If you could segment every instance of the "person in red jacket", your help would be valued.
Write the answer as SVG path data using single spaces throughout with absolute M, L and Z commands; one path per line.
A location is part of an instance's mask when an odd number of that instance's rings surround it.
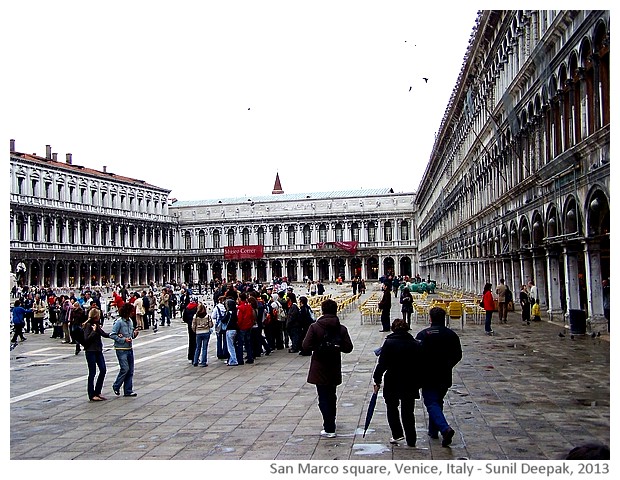
M 239 302 L 237 308 L 237 316 L 238 330 L 236 348 L 236 356 L 239 364 L 242 364 L 243 354 L 244 346 L 246 353 L 245 363 L 252 364 L 254 360 L 252 348 L 251 330 L 254 324 L 254 311 L 247 300 L 247 293 L 242 291 L 239 295 Z
M 123 305 L 125 302 L 121 296 L 116 292 L 114 290 L 113 295 L 113 300 L 111 304 L 113 306 L 120 310 L 120 309 Z
M 492 292 L 492 283 L 486 283 L 483 290 L 482 305 L 486 313 L 485 322 L 485 333 L 488 335 L 493 335 L 493 331 L 491 327 L 492 316 L 495 309 L 495 304 Z

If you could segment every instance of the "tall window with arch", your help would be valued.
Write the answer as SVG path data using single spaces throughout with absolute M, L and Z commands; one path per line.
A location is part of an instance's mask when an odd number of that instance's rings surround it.
M 234 246 L 235 244 L 234 232 L 233 228 L 230 228 L 227 232 L 227 238 L 228 246 Z
M 368 241 L 371 242 L 376 242 L 376 229 L 377 231 L 376 222 L 372 221 L 368 223 Z
M 392 235 L 392 225 L 390 221 L 386 221 L 384 224 L 384 236 L 383 240 L 387 242 L 391 242 L 393 238 Z
M 340 242 L 342 242 L 344 239 L 343 231 L 343 227 L 341 223 L 337 223 L 335 227 L 335 241 Z
M 273 245 L 275 246 L 279 246 L 280 244 L 280 231 L 279 227 L 275 226 L 273 229 L 272 233 Z

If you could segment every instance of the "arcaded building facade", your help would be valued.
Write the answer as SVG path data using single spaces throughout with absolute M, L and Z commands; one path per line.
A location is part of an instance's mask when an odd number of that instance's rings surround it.
M 115 284 L 145 285 L 151 281 L 162 282 L 176 277 L 178 223 L 168 210 L 169 190 L 111 172 L 104 165 L 98 170 L 79 165 L 68 152 L 62 161 L 48 144 L 44 156 L 17 152 L 15 140 L 10 140 L 10 252 L 11 272 L 16 274 L 20 283 L 27 285 L 62 287 Z
M 532 280 L 538 288 L 541 310 L 553 320 L 581 309 L 593 325 L 607 322 L 603 316 L 602 280 L 610 277 L 610 11 L 544 10 L 480 11 L 465 55 L 461 72 L 437 135 L 435 145 L 416 198 L 420 270 L 444 284 L 479 293 L 487 281 L 495 286 L 502 277 L 517 295 L 522 285 Z
M 395 193 L 389 188 L 351 191 L 287 194 L 280 190 L 278 176 L 272 195 L 214 200 L 175 202 L 169 210 L 179 221 L 180 243 L 178 257 L 182 265 L 184 279 L 199 283 L 212 278 L 270 281 L 275 277 L 286 277 L 291 281 L 315 280 L 334 281 L 339 277 L 346 282 L 355 276 L 369 280 L 376 280 L 384 274 L 411 275 L 417 262 L 414 208 L 415 195 L 411 193 Z
M 395 193 L 390 189 L 294 194 L 286 194 L 281 190 L 278 176 L 272 194 L 258 197 L 184 202 L 169 199 L 169 190 L 111 172 L 103 165 L 100 170 L 78 165 L 69 153 L 61 162 L 48 144 L 45 156 L 16 152 L 15 140 L 10 141 L 10 268 L 21 284 L 73 288 L 119 284 L 137 286 L 170 282 L 206 283 L 213 279 L 270 281 L 275 277 L 286 277 L 292 281 L 313 280 L 334 281 L 339 277 L 346 282 L 354 276 L 374 281 L 385 273 L 411 275 L 417 262 L 413 193 Z

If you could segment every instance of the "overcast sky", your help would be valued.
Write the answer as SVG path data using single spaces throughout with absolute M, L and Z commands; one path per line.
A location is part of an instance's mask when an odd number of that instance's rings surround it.
M 62 162 L 72 152 L 74 164 L 134 177 L 171 190 L 171 196 L 183 200 L 270 194 L 278 171 L 285 194 L 390 187 L 397 191 L 415 192 L 424 172 L 439 126 L 459 73 L 478 10 L 456 4 L 448 9 L 432 2 L 428 7 L 412 1 L 328 1 L 116 2 L 80 2 L 76 1 L 4 2 L 4 30 L 11 42 L 5 56 L 8 123 L 8 137 L 16 140 L 16 151 L 45 155 L 45 145 L 49 144 Z

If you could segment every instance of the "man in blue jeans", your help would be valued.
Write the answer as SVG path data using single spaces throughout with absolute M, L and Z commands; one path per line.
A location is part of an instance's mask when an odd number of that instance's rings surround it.
M 137 395 L 133 390 L 134 358 L 132 345 L 133 341 L 139 334 L 139 329 L 134 329 L 131 317 L 133 305 L 129 303 L 124 303 L 119 310 L 119 317 L 115 322 L 109 335 L 114 341 L 114 346 L 120 369 L 112 388 L 116 396 L 120 395 L 120 388 L 123 386 L 124 397 L 136 397 Z
M 416 339 L 422 343 L 423 372 L 422 377 L 422 396 L 429 418 L 428 435 L 435 439 L 442 433 L 442 447 L 448 447 L 452 442 L 455 432 L 448 423 L 443 412 L 444 397 L 452 384 L 452 369 L 462 358 L 462 349 L 459 337 L 455 332 L 445 326 L 445 317 L 446 313 L 441 307 L 434 307 L 429 312 L 431 325 L 417 334 Z

